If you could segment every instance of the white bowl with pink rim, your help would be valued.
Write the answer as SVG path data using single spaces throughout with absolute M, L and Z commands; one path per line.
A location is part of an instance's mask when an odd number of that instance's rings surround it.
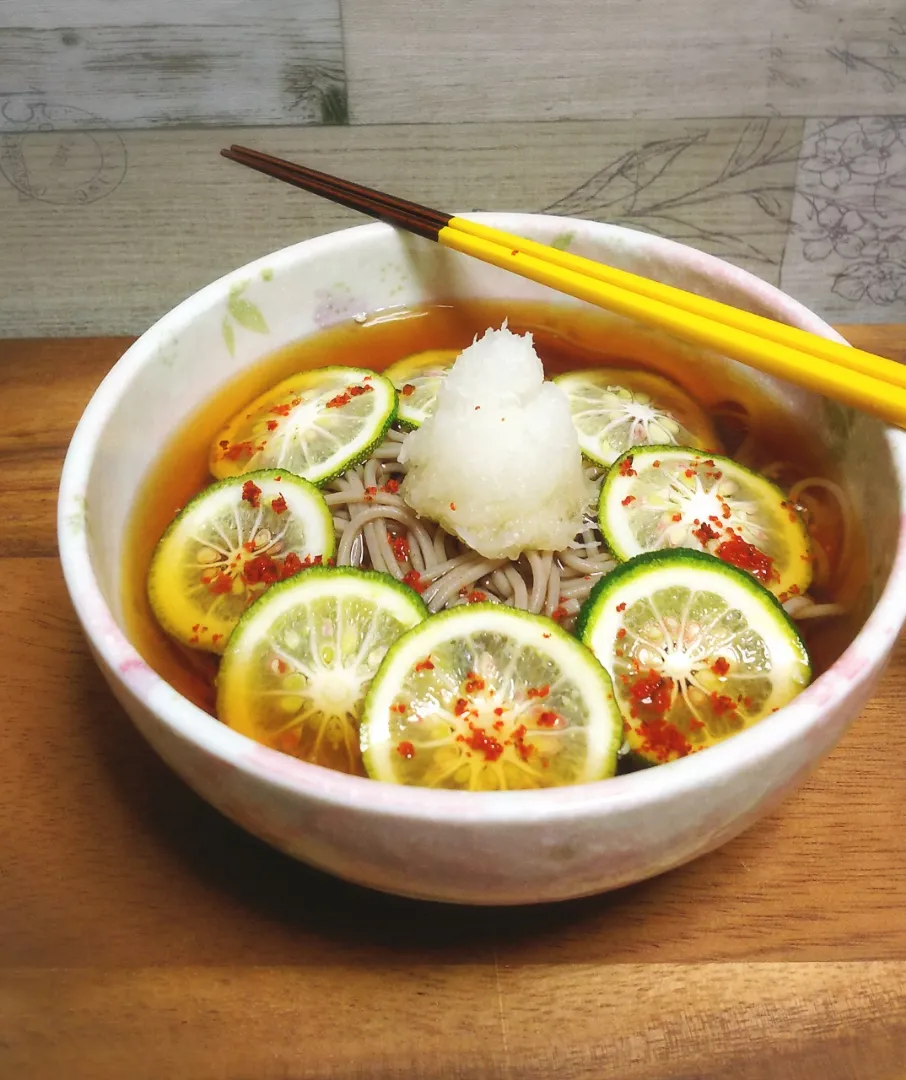
M 119 596 L 124 537 L 133 499 L 159 448 L 215 389 L 273 350 L 361 312 L 472 297 L 575 303 L 551 291 L 381 224 L 371 224 L 302 242 L 237 270 L 190 297 L 147 331 L 113 368 L 92 398 L 75 432 L 64 466 L 59 499 L 59 545 L 66 583 L 95 658 L 118 700 L 147 741 L 192 788 L 240 826 L 296 858 L 351 881 L 393 893 L 456 903 L 509 904 L 558 900 L 614 889 L 678 866 L 724 843 L 768 811 L 800 784 L 856 718 L 876 686 L 906 613 L 906 436 L 867 418 L 753 372 L 751 378 L 797 411 L 840 463 L 861 515 L 870 520 L 868 582 L 870 615 L 844 655 L 789 706 L 715 748 L 660 767 L 582 786 L 527 792 L 470 793 L 401 787 L 337 773 L 284 756 L 232 731 L 182 697 L 147 665 L 124 632 Z M 486 214 L 475 218 L 523 236 L 549 243 L 765 314 L 832 338 L 835 331 L 795 301 L 743 271 L 687 247 L 639 232 L 592 222 L 532 215 Z M 703 367 L 731 362 L 689 351 L 689 360 Z

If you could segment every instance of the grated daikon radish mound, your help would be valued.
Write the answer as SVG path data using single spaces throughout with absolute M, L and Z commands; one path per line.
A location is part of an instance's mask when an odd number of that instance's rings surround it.
M 490 329 L 459 355 L 438 393 L 435 413 L 407 438 L 399 459 L 409 468 L 400 493 L 416 513 L 437 522 L 487 558 L 513 558 L 528 550 L 558 550 L 566 547 L 582 527 L 583 513 L 594 493 L 584 473 L 577 435 L 564 391 L 544 380 L 543 366 L 534 349 L 531 334 L 515 335 L 504 326 L 498 330 Z

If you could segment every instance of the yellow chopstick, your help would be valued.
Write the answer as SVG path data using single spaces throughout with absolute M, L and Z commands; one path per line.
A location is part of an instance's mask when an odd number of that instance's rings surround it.
M 680 340 L 705 347 L 770 374 L 872 414 L 900 427 L 906 427 L 906 367 L 886 359 L 664 284 L 379 191 L 235 144 L 221 153 L 239 163 L 539 283 L 645 324 L 666 330 Z
M 450 248 L 644 324 L 656 326 L 689 343 L 699 345 L 869 413 L 899 427 L 906 427 L 906 381 L 903 369 L 898 363 L 845 346 L 679 290 L 493 229 L 455 217 L 437 233 L 438 242 Z M 762 323 L 793 334 L 792 340 L 833 346 L 848 360 L 851 354 L 858 354 L 859 370 L 846 366 L 835 356 L 827 357 L 775 340 L 770 340 L 744 328 L 749 321 L 760 330 Z M 736 325 L 715 321 L 714 317 L 693 310 L 701 300 L 703 312 L 712 306 L 732 312 Z M 626 279 L 644 282 L 648 296 L 611 282 Z M 686 308 L 654 296 L 662 290 L 664 296 L 682 295 Z
M 604 264 L 459 217 L 451 217 L 448 227 L 541 259 L 551 264 L 706 318 L 764 339 L 846 367 L 853 371 L 906 388 L 906 366 L 896 362 L 738 308 Z

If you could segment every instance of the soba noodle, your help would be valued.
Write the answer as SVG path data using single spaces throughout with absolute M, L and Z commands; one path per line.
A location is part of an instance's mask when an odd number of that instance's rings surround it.
M 329 485 L 325 493 L 339 539 L 337 565 L 362 566 L 389 572 L 400 581 L 415 572 L 430 612 L 482 599 L 556 617 L 566 627 L 573 625 L 577 612 L 598 579 L 617 566 L 592 518 L 566 550 L 555 552 L 531 551 L 517 559 L 486 559 L 437 524 L 417 517 L 395 490 L 405 477 L 406 469 L 397 459 L 406 434 L 392 430 L 385 441 L 366 462 L 347 471 Z M 586 474 L 597 483 L 604 473 L 600 468 L 589 466 Z

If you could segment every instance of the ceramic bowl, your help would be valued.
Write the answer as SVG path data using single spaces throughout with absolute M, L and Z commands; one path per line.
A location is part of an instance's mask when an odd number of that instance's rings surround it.
M 124 631 L 119 595 L 124 535 L 134 495 L 160 447 L 213 390 L 270 351 L 363 311 L 472 297 L 572 302 L 511 275 L 377 223 L 302 242 L 239 269 L 190 297 L 146 332 L 112 369 L 86 408 L 66 458 L 59 499 L 59 545 L 67 586 L 96 660 L 118 701 L 153 748 L 198 793 L 243 828 L 297 859 L 364 886 L 414 897 L 461 903 L 510 904 L 558 900 L 609 890 L 666 871 L 729 841 L 797 787 L 857 717 L 877 682 L 906 615 L 906 436 L 821 399 L 752 373 L 765 389 L 799 413 L 841 466 L 860 512 L 871 520 L 864 626 L 843 656 L 788 707 L 715 748 L 656 769 L 578 787 L 511 793 L 467 793 L 400 787 L 331 772 L 267 749 L 224 726 L 182 697 L 148 667 Z M 801 305 L 754 277 L 695 250 L 649 235 L 603 224 L 543 216 L 490 214 L 475 217 L 518 234 L 550 243 L 834 337 L 831 329 Z M 690 350 L 690 363 L 728 364 L 721 358 L 702 358 Z

